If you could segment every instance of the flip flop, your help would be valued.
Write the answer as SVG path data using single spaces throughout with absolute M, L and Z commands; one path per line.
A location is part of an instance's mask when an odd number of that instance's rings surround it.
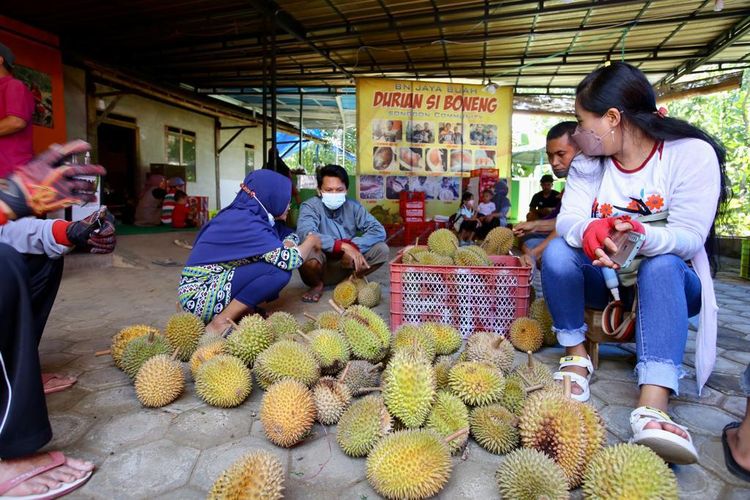
M 301 300 L 306 303 L 318 303 L 322 296 L 323 292 L 319 291 L 320 292 L 307 292 L 303 295 Z
M 750 471 L 739 465 L 732 455 L 731 450 L 728 444 L 727 435 L 727 430 L 737 428 L 741 425 L 740 422 L 731 422 L 724 427 L 722 433 L 722 442 L 724 453 L 725 463 L 728 471 L 737 477 L 746 481 L 750 482 Z
M 56 373 L 42 373 L 42 380 L 44 387 L 44 394 L 50 394 L 63 391 L 73 386 L 77 382 L 77 378 L 72 376 L 64 376 L 60 374 Z M 55 380 L 62 380 L 65 378 L 72 379 L 72 381 L 59 385 L 51 387 L 47 387 L 48 383 Z
M 32 478 L 59 467 L 65 464 L 66 460 L 65 456 L 62 452 L 56 451 L 48 452 L 51 462 L 47 464 L 36 467 L 0 484 L 0 495 L 2 495 L 28 480 Z M 60 487 L 48 491 L 44 493 L 24 496 L 1 496 L 0 499 L 27 500 L 50 500 L 64 496 L 75 490 L 87 482 L 94 471 L 90 471 L 81 478 L 67 483 L 62 483 Z

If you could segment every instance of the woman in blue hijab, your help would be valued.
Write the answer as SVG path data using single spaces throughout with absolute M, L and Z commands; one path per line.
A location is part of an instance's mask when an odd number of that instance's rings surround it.
M 312 250 L 320 248 L 320 239 L 315 235 L 309 235 L 301 245 L 295 233 L 282 224 L 276 224 L 275 219 L 284 219 L 288 210 L 291 196 L 291 179 L 270 170 L 258 170 L 248 174 L 233 202 L 217 214 L 199 233 L 184 269 L 178 290 L 180 303 L 184 310 L 202 318 L 207 324 L 207 331 L 214 333 L 221 332 L 232 322 L 256 311 L 259 304 L 277 299 L 280 291 L 290 280 L 292 270 L 299 268 Z

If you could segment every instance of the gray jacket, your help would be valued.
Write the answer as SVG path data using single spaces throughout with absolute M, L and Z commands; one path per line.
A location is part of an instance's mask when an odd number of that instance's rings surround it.
M 314 197 L 301 204 L 297 224 L 297 233 L 301 241 L 310 233 L 317 233 L 321 239 L 323 252 L 332 252 L 337 240 L 350 240 L 359 248 L 360 252 L 365 253 L 371 249 L 374 245 L 386 239 L 386 232 L 382 225 L 358 202 L 347 198 L 344 204 L 334 212 L 324 206 L 320 197 Z

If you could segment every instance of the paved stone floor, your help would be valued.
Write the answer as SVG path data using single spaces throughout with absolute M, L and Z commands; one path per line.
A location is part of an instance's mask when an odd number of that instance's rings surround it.
M 109 347 L 111 336 L 130 323 L 150 323 L 162 328 L 175 309 L 175 288 L 181 267 L 161 267 L 152 261 L 169 258 L 182 264 L 189 253 L 171 243 L 177 237 L 192 239 L 196 233 L 120 237 L 114 267 L 102 267 L 109 259 L 75 255 L 68 258 L 63 283 L 41 344 L 42 368 L 76 375 L 80 379 L 74 388 L 47 397 L 55 437 L 48 447 L 94 461 L 99 468 L 88 484 L 70 498 L 204 498 L 217 474 L 249 449 L 264 448 L 278 456 L 286 468 L 286 498 L 359 500 L 379 498 L 365 480 L 365 460 L 347 458 L 335 442 L 335 428 L 318 426 L 304 443 L 291 449 L 276 448 L 265 439 L 258 414 L 262 392 L 256 385 L 249 399 L 240 407 L 227 410 L 207 406 L 196 397 L 191 382 L 180 400 L 162 409 L 142 409 L 127 376 L 114 367 L 109 356 L 95 357 L 93 352 Z M 670 407 L 676 420 L 690 427 L 701 455 L 698 465 L 675 467 L 682 498 L 750 498 L 750 487 L 725 471 L 719 436 L 723 425 L 744 415 L 745 401 L 739 389 L 738 376 L 750 360 L 750 282 L 737 278 L 736 260 L 717 277 L 716 290 L 721 308 L 717 368 L 700 400 L 696 393 L 693 365 L 695 331 L 691 333 L 684 365 L 689 375 L 681 381 L 681 394 Z M 638 397 L 632 370 L 634 364 L 633 345 L 624 349 L 603 345 L 601 365 L 592 386 L 592 400 L 607 424 L 609 441 L 613 443 L 629 438 L 628 416 Z M 493 475 L 502 458 L 485 452 L 471 440 L 464 457 L 454 458 L 453 476 L 438 498 L 453 499 L 498 497 Z M 304 286 L 296 275 L 275 306 L 301 317 L 304 311 L 315 313 L 326 308 L 325 301 L 312 307 L 299 301 Z M 552 366 L 560 356 L 560 349 L 546 347 L 537 357 Z M 383 267 L 374 277 L 384 285 L 384 295 L 388 297 L 388 270 Z M 387 318 L 387 300 L 377 310 Z

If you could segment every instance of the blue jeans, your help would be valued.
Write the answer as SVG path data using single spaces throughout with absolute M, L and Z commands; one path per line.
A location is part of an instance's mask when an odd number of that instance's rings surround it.
M 688 331 L 688 317 L 698 314 L 701 304 L 701 286 L 698 276 L 683 260 L 671 253 L 643 259 L 639 268 L 637 280 L 639 300 L 637 309 L 636 332 L 637 360 L 636 371 L 639 386 L 645 384 L 666 387 L 678 395 L 678 381 L 684 373 L 681 368 Z M 561 345 L 568 347 L 579 345 L 585 340 L 584 308 L 604 309 L 609 299 L 609 293 L 600 268 L 593 265 L 582 249 L 569 246 L 562 238 L 556 238 L 546 247 L 542 261 L 542 281 L 544 296 L 553 319 L 553 328 Z

